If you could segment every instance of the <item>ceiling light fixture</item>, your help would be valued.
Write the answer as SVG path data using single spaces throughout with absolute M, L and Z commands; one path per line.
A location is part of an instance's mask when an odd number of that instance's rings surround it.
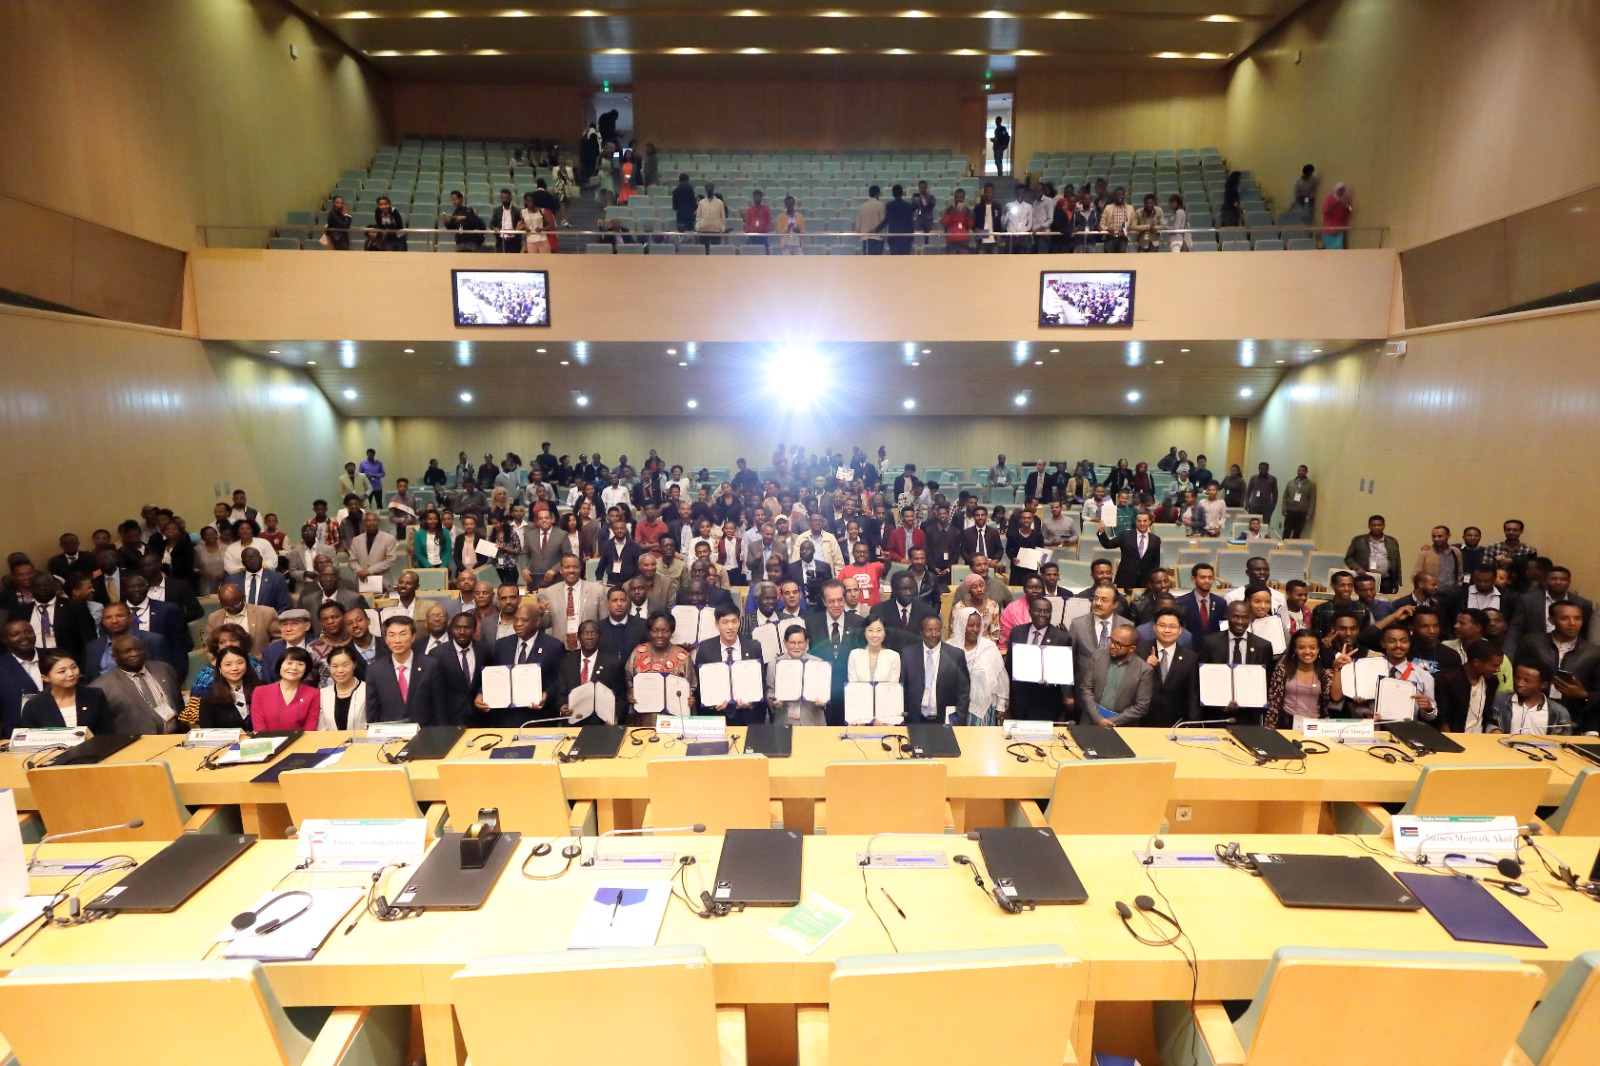
M 461 392 L 459 398 L 464 403 L 471 403 L 473 400 L 473 394 L 470 392 Z
M 698 401 L 692 398 L 686 401 L 686 406 L 690 409 L 696 409 L 698 406 Z
M 902 405 L 905 410 L 913 410 L 916 406 L 916 401 L 912 398 L 908 398 L 904 400 Z
M 1239 389 L 1239 396 L 1242 398 L 1250 398 L 1253 394 L 1253 390 L 1247 387 Z
M 1028 397 L 1026 393 L 1020 393 L 1015 396 L 1013 401 L 1015 406 L 1021 407 L 1026 405 L 1028 402 Z
M 281 354 L 279 350 L 268 350 L 268 354 L 276 355 Z
M 676 348 L 669 348 L 666 350 L 666 354 L 671 355 L 677 355 L 678 353 Z
M 356 400 L 358 393 L 353 389 L 344 389 L 342 395 L 347 400 Z
M 408 354 L 414 354 L 415 349 L 407 347 L 403 349 L 403 353 Z
M 1126 397 L 1129 402 L 1138 402 L 1141 397 L 1141 393 L 1136 390 L 1127 392 Z
M 575 398 L 575 403 L 580 407 L 586 407 L 589 402 L 588 396 L 579 393 Z
M 687 367 L 688 363 L 685 361 L 679 361 L 677 365 L 680 367 Z
M 310 366 L 316 366 L 318 361 L 313 360 L 308 360 L 305 365 Z

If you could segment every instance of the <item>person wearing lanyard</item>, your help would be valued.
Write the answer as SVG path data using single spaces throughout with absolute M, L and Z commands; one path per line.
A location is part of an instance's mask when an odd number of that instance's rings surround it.
M 1554 681 L 1554 672 L 1547 663 L 1526 660 L 1513 667 L 1513 692 L 1500 694 L 1495 698 L 1493 724 L 1489 731 L 1514 735 L 1563 735 L 1572 733 L 1573 722 L 1566 708 L 1546 696 L 1546 689 Z
M 1417 720 L 1434 721 L 1438 713 L 1434 700 L 1434 676 L 1420 665 L 1409 659 L 1411 639 L 1409 632 L 1403 624 L 1393 623 L 1382 631 L 1381 645 L 1385 662 L 1385 672 L 1383 677 L 1409 683 L 1416 692 L 1412 697 L 1415 704 Z

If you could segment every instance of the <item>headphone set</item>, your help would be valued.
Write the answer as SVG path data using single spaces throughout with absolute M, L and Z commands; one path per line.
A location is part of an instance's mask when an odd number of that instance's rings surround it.
M 1524 833 L 1520 840 L 1533 850 L 1547 874 L 1568 888 L 1600 903 L 1600 881 L 1583 881 L 1574 873 L 1570 867 L 1557 856 L 1551 854 L 1532 839 L 1530 834 Z M 1551 867 L 1551 859 L 1555 859 L 1555 868 Z
M 1046 762 L 1048 757 L 1046 750 L 1041 746 L 1028 742 L 1019 741 L 1007 744 L 1005 750 L 1020 763 L 1024 764 L 1031 761 Z M 1025 749 L 1020 751 L 1016 749 Z
M 564 846 L 559 853 L 565 861 L 564 865 L 557 873 L 540 875 L 529 873 L 528 866 L 533 859 L 551 854 L 554 838 L 549 841 L 544 841 L 534 846 L 521 868 L 522 875 L 530 880 L 547 881 L 559 879 L 569 871 L 574 861 L 582 855 L 582 841 L 576 839 Z
M 1494 886 L 1514 896 L 1527 898 L 1531 893 L 1528 887 L 1512 879 L 1520 877 L 1522 870 L 1521 864 L 1514 859 L 1508 858 L 1493 860 L 1482 857 L 1475 857 L 1474 861 L 1480 864 L 1493 867 L 1501 874 L 1502 878 L 1476 877 L 1463 872 L 1452 865 L 1452 860 L 1466 861 L 1468 856 L 1458 853 L 1452 853 L 1442 856 L 1441 863 L 1443 868 L 1456 876 Z
M 1157 908 L 1152 897 L 1148 895 L 1139 895 L 1134 898 L 1134 907 L 1141 913 L 1156 935 L 1148 938 L 1130 924 L 1135 910 L 1121 900 L 1115 901 L 1115 908 L 1125 928 L 1139 943 L 1153 947 L 1172 947 L 1185 935 L 1180 923 L 1173 917 Z M 1156 921 L 1157 917 L 1174 931 L 1166 935 Z
M 648 743 L 659 743 L 661 739 L 654 727 L 648 726 L 644 727 L 637 727 L 630 729 L 628 735 L 631 746 L 643 746 L 647 741 L 640 738 L 640 734 L 649 734 Z
M 694 855 L 684 855 L 679 857 L 679 867 L 673 878 L 682 886 L 682 893 L 674 892 L 695 915 L 703 919 L 726 917 L 734 911 L 735 905 L 714 899 L 709 891 L 705 890 L 697 868 L 696 873 L 701 885 L 699 897 L 702 906 L 696 907 L 691 897 L 687 884 L 687 874 L 689 867 L 698 865 Z M 736 908 L 742 911 L 745 904 L 739 903 Z
M 346 927 L 343 935 L 349 935 L 364 914 L 371 913 L 376 920 L 383 922 L 400 920 L 420 916 L 424 911 L 420 908 L 404 908 L 390 904 L 380 887 L 393 872 L 411 865 L 401 860 L 387 864 L 371 875 L 371 881 L 363 908 Z
M 555 746 L 554 753 L 558 763 L 567 764 L 582 761 L 582 757 L 572 755 L 562 749 L 563 743 L 569 748 L 576 742 L 576 735 L 567 733 Z
M 57 755 L 68 750 L 69 745 L 57 744 L 40 749 L 25 759 L 23 764 L 24 768 L 29 770 L 37 768 Z
M 986 898 L 992 899 L 1005 913 L 1018 914 L 1035 908 L 1032 904 L 1024 904 L 1009 898 L 1003 893 L 1004 880 L 998 881 L 995 889 L 991 891 L 986 884 L 976 862 L 970 857 L 964 854 L 959 854 L 952 857 L 957 864 L 967 867 L 973 878 L 974 883 Z
M 1312 739 L 1292 741 L 1305 755 L 1327 754 L 1331 750 L 1325 743 Z M 1307 745 L 1316 745 L 1313 748 Z
M 403 745 L 409 742 L 409 738 L 398 737 L 385 741 L 379 745 L 378 752 L 379 757 L 388 764 L 402 764 L 410 761 L 410 757 L 402 752 L 391 753 L 386 750 L 392 744 L 399 743 Z
M 1243 851 L 1237 842 L 1230 842 L 1226 845 L 1220 844 L 1214 846 L 1214 855 L 1221 864 L 1240 871 L 1249 873 L 1253 876 L 1261 876 L 1260 871 L 1254 859 L 1247 853 Z
M 504 742 L 505 738 L 503 734 L 497 733 L 488 733 L 477 736 L 465 746 L 469 750 L 489 751 Z
M 1555 762 L 1558 758 L 1553 751 L 1539 746 L 1529 741 L 1522 741 L 1508 738 L 1498 741 L 1502 746 L 1525 754 L 1529 760 L 1534 762 L 1549 761 Z
M 231 926 L 237 933 L 259 936 L 265 936 L 291 923 L 311 910 L 315 899 L 310 892 L 303 890 L 289 890 L 273 896 L 256 911 L 241 912 L 231 920 Z M 279 903 L 286 900 L 301 900 L 299 907 L 291 913 L 261 921 L 261 915 L 271 910 Z
M 1365 748 L 1366 753 L 1371 757 L 1378 759 L 1390 764 L 1394 764 L 1398 762 L 1412 763 L 1416 761 L 1413 755 L 1398 747 L 1386 744 L 1378 744 Z
M 82 908 L 81 893 L 91 880 L 101 874 L 134 869 L 140 864 L 130 856 L 116 855 L 98 861 L 76 874 L 54 894 L 42 910 L 42 923 L 11 953 L 14 957 L 44 929 L 50 926 L 69 927 L 88 923 L 110 915 L 99 912 L 85 913 Z M 67 915 L 57 918 L 56 909 L 66 903 Z

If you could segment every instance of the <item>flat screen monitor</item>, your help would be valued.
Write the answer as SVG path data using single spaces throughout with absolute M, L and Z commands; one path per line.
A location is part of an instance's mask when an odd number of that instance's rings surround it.
M 1135 271 L 1042 271 L 1038 323 L 1041 328 L 1130 328 L 1134 322 Z
M 551 323 L 547 271 L 527 270 L 452 270 L 455 323 L 456 327 L 548 327 Z

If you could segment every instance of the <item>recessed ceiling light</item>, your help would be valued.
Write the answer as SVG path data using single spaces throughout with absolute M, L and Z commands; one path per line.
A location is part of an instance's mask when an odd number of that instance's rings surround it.
M 1154 361 L 1154 365 L 1164 365 L 1165 360 L 1158 360 L 1160 359 Z
M 1141 397 L 1141 393 L 1136 390 L 1127 392 L 1126 397 L 1129 402 L 1138 402 Z
M 406 348 L 402 350 L 406 354 L 414 354 L 415 349 L 411 348 Z
M 902 405 L 905 410 L 913 410 L 916 405 L 916 401 L 910 397 L 904 400 Z
M 1035 366 L 1040 366 L 1044 365 L 1042 360 L 1035 360 L 1033 364 Z
M 920 354 L 931 354 L 931 349 L 924 348 L 920 350 Z
M 671 355 L 677 355 L 678 353 L 676 348 L 669 348 L 666 350 L 666 354 Z
M 920 361 L 915 361 L 915 360 L 910 363 L 910 366 L 915 367 L 920 367 Z
M 690 409 L 696 409 L 698 406 L 698 401 L 692 398 L 686 401 L 686 406 Z
M 570 361 L 566 360 L 560 361 L 560 365 L 565 366 L 570 365 Z
M 545 354 L 548 349 L 541 347 L 536 349 L 536 354 Z
M 460 400 L 464 403 L 470 403 L 473 399 L 473 394 L 470 392 L 463 392 L 459 394 Z
M 308 360 L 305 365 L 310 366 L 316 366 L 318 361 L 313 360 Z
M 1324 350 L 1320 348 L 1315 348 L 1311 350 L 1312 354 L 1321 354 Z
M 1029 400 L 1025 393 L 1020 393 L 1015 396 L 1013 401 L 1016 406 L 1025 406 Z
M 1253 390 L 1247 387 L 1239 389 L 1239 396 L 1242 398 L 1250 398 L 1253 394 Z
M 581 407 L 586 407 L 590 401 L 586 395 L 580 394 L 575 397 L 576 404 Z
M 1191 352 L 1191 349 L 1187 348 L 1181 348 L 1180 351 L 1182 353 L 1187 353 Z
M 678 364 L 679 367 L 687 367 L 688 363 L 685 361 L 679 361 Z
M 1279 359 L 1274 362 L 1277 364 L 1282 364 L 1286 363 L 1286 360 L 1282 359 Z
M 343 397 L 347 400 L 356 400 L 358 393 L 353 389 L 345 389 L 343 392 Z
M 1049 350 L 1051 354 L 1058 354 L 1061 350 L 1058 348 L 1053 348 Z

